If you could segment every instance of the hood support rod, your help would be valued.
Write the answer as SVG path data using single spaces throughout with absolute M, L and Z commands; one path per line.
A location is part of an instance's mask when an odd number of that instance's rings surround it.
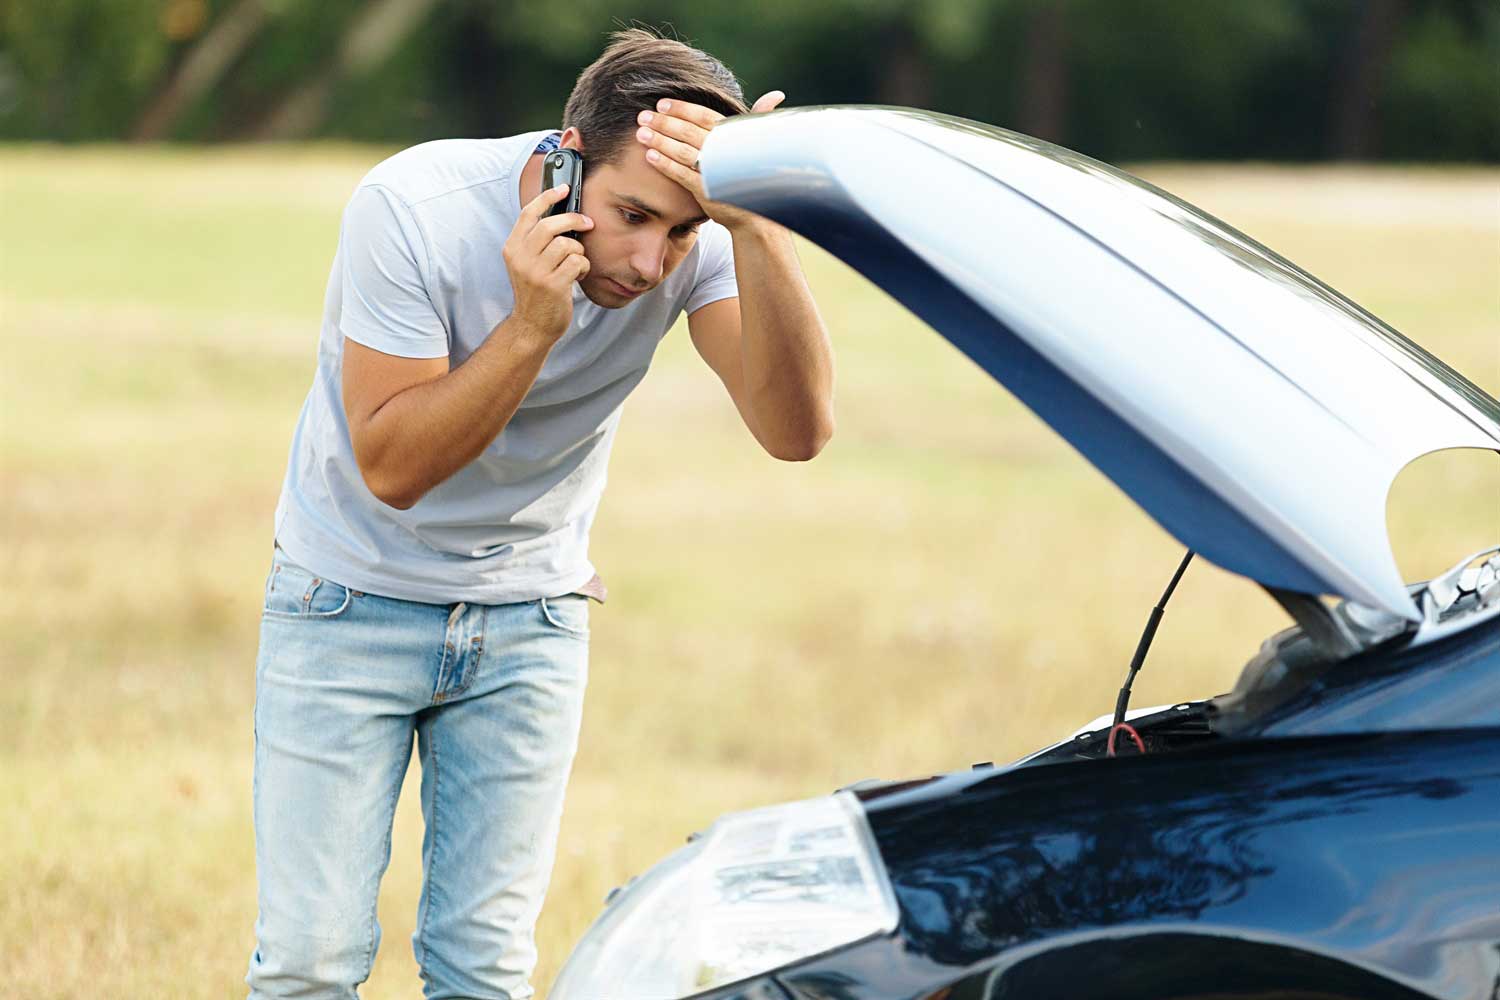
M 1165 606 L 1173 593 L 1194 555 L 1193 550 L 1188 549 L 1160 599 L 1151 612 L 1134 654 L 1124 683 L 1118 694 L 1112 728 L 1122 724 L 1131 694 L 1132 684 L 1143 664 L 1164 613 Z

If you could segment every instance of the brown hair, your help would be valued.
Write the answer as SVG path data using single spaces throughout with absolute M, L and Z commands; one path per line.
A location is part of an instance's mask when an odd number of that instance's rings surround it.
M 665 97 L 699 104 L 730 117 L 748 111 L 741 87 L 734 75 L 715 57 L 684 43 L 638 27 L 611 33 L 611 41 L 600 57 L 581 72 L 564 109 L 563 127 L 578 127 L 588 161 L 605 165 L 617 160 L 637 129 L 637 114 L 642 110 L 654 110 L 658 100 Z

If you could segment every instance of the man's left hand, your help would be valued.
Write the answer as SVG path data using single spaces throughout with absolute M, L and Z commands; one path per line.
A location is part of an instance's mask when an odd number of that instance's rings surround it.
M 706 107 L 685 101 L 662 99 L 654 110 L 642 110 L 638 116 L 637 140 L 647 147 L 646 158 L 651 165 L 684 187 L 697 199 L 705 214 L 730 230 L 749 224 L 764 223 L 762 218 L 735 206 L 708 198 L 697 166 L 703 143 L 711 130 L 727 117 Z M 772 91 L 759 98 L 750 109 L 751 113 L 761 113 L 773 110 L 786 98 L 782 91 Z

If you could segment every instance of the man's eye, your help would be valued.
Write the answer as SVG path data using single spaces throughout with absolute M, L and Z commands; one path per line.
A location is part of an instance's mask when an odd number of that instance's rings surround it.
M 695 234 L 699 231 L 697 226 L 690 226 L 692 227 L 680 228 L 673 231 L 675 236 L 679 238 L 687 237 Z
M 640 214 L 621 210 L 622 214 L 626 222 L 633 225 L 641 223 L 645 221 L 645 216 Z

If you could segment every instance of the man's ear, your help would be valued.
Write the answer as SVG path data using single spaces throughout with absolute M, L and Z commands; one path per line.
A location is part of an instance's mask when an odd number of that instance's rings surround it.
M 581 134 L 575 126 L 569 126 L 563 133 L 560 139 L 560 147 L 578 150 L 581 154 L 583 151 L 583 145 L 581 139 Z

